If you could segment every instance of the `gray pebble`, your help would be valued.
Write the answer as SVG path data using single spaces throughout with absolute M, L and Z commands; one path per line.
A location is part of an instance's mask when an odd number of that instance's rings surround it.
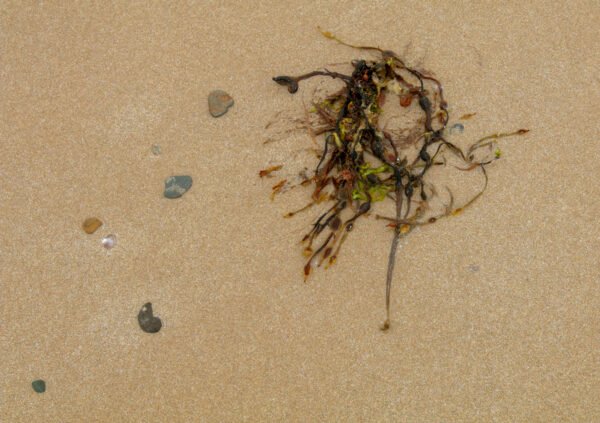
M 155 333 L 159 332 L 162 327 L 161 319 L 153 315 L 152 304 L 147 302 L 141 309 L 138 314 L 138 322 L 142 330 L 147 333 Z
M 191 188 L 192 184 L 192 180 L 191 176 L 185 175 L 179 175 L 177 176 L 172 176 L 165 179 L 164 197 L 172 199 L 180 197 Z
M 475 264 L 470 264 L 468 267 L 469 271 L 474 272 L 478 272 L 480 270 L 480 266 Z
M 208 99 L 209 110 L 210 114 L 214 117 L 218 117 L 223 115 L 227 112 L 229 108 L 233 106 L 234 102 L 233 98 L 229 94 L 224 91 L 220 90 L 214 90 L 209 94 Z
M 452 134 L 459 134 L 463 133 L 464 129 L 464 125 L 460 123 L 456 123 L 451 127 L 450 132 Z

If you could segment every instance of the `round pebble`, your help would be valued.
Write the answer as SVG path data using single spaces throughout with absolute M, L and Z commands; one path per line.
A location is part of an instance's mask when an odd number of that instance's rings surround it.
M 108 250 L 112 249 L 116 246 L 117 242 L 116 236 L 113 233 L 102 238 L 101 242 L 104 248 Z
M 141 308 L 138 314 L 138 322 L 140 327 L 144 332 L 149 333 L 155 333 L 159 332 L 162 327 L 161 319 L 153 315 L 152 304 L 148 302 Z
M 92 234 L 99 228 L 103 225 L 102 221 L 95 217 L 91 217 L 86 219 L 83 223 L 82 227 L 84 231 L 88 234 Z
M 229 108 L 233 106 L 234 102 L 233 98 L 229 94 L 224 91 L 220 90 L 214 90 L 209 94 L 208 99 L 209 110 L 210 114 L 214 117 L 218 117 L 223 115 L 227 112 Z
M 38 379 L 39 380 L 34 380 L 32 383 L 32 387 L 35 392 L 40 393 L 44 393 L 46 389 L 46 384 L 44 380 Z
M 171 199 L 179 198 L 191 188 L 193 181 L 191 176 L 185 175 L 180 175 L 176 176 L 172 176 L 165 179 L 164 197 Z

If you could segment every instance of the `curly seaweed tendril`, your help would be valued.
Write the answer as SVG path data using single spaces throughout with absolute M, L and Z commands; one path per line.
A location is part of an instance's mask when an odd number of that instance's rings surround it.
M 356 46 L 345 43 L 330 33 L 322 31 L 323 35 L 349 47 L 377 52 L 378 60 L 355 60 L 351 62 L 353 72 L 348 75 L 323 69 L 296 76 L 277 76 L 272 79 L 293 94 L 298 91 L 300 82 L 315 77 L 326 77 L 341 80 L 345 86 L 342 90 L 329 96 L 323 101 L 314 103 L 311 111 L 319 118 L 318 129 L 311 133 L 324 135 L 324 146 L 312 177 L 304 180 L 301 185 L 314 184 L 311 203 L 299 210 L 285 215 L 289 217 L 324 200 L 332 201 L 333 205 L 316 219 L 303 241 L 308 259 L 304 267 L 305 281 L 315 266 L 334 264 L 342 245 L 358 220 L 370 211 L 373 203 L 389 200 L 395 203 L 395 214 L 390 217 L 376 215 L 377 219 L 387 220 L 394 233 L 389 253 L 386 281 L 386 318 L 380 329 L 387 330 L 390 326 L 390 299 L 396 254 L 400 238 L 407 235 L 413 228 L 437 222 L 441 218 L 458 214 L 480 197 L 487 186 L 486 166 L 499 157 L 499 149 L 493 158 L 478 159 L 480 150 L 492 151 L 499 138 L 525 133 L 529 130 L 491 135 L 478 140 L 465 153 L 443 136 L 449 120 L 448 104 L 445 99 L 442 84 L 433 76 L 408 66 L 394 52 L 374 47 Z M 484 178 L 484 188 L 459 207 L 455 207 L 453 195 L 450 191 L 450 204 L 437 214 L 431 214 L 430 200 L 436 193 L 435 185 L 427 177 L 434 166 L 447 166 L 446 153 L 454 156 L 459 162 L 457 169 L 461 171 L 479 170 Z M 379 119 L 383 104 L 390 95 L 398 96 L 401 108 L 407 109 L 416 101 L 422 116 L 415 121 L 416 130 L 412 131 L 413 139 L 403 142 L 380 126 Z M 282 180 L 272 188 L 274 194 L 280 191 L 287 181 Z M 349 209 L 351 214 L 345 218 L 341 215 Z

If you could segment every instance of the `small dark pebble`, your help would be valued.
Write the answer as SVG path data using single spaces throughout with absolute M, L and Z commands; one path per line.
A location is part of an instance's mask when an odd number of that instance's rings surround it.
M 191 176 L 185 175 L 181 175 L 177 176 L 172 176 L 165 179 L 164 197 L 172 199 L 180 197 L 191 188 L 193 182 Z
M 152 303 L 146 303 L 141 309 L 138 314 L 138 321 L 141 328 L 144 332 L 151 333 L 155 333 L 159 332 L 162 327 L 162 323 L 160 318 L 153 316 Z
M 215 90 L 209 93 L 208 100 L 209 110 L 210 114 L 214 117 L 219 117 L 227 113 L 228 109 L 233 106 L 234 102 L 233 98 L 229 94 L 224 91 L 220 90 Z
M 32 387 L 35 392 L 40 393 L 44 393 L 46 389 L 46 384 L 44 380 L 39 379 L 32 382 Z

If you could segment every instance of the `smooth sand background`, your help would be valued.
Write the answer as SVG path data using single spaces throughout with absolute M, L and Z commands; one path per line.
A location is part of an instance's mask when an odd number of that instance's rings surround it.
M 5 422 L 374 421 L 432 422 L 437 421 L 600 422 L 599 337 L 600 179 L 598 50 L 600 19 L 598 2 L 440 2 L 106 2 L 14 2 L 0 5 L 0 183 L 1 309 L 0 420 Z M 384 316 L 384 279 L 390 233 L 372 219 L 358 225 L 337 265 L 302 283 L 300 238 L 312 220 L 312 213 L 288 221 L 281 214 L 305 202 L 307 193 L 294 193 L 269 202 L 271 181 L 259 180 L 256 172 L 270 163 L 273 149 L 264 148 L 265 125 L 278 110 L 294 110 L 306 95 L 293 96 L 270 80 L 276 74 L 295 74 L 364 55 L 319 36 L 317 24 L 347 40 L 407 52 L 407 60 L 421 63 L 442 79 L 454 116 L 477 111 L 477 117 L 467 122 L 464 136 L 474 140 L 490 132 L 529 128 L 531 134 L 502 142 L 503 159 L 490 167 L 490 186 L 483 199 L 461 216 L 412 233 L 400 250 L 393 296 L 393 328 L 386 334 L 377 329 Z M 195 185 L 181 200 L 163 199 L 163 179 L 172 174 L 192 174 Z M 231 93 L 236 103 L 227 115 L 215 120 L 207 113 L 207 93 L 218 87 Z M 158 335 L 143 334 L 136 321 L 137 311 L 149 300 L 165 325 Z M 98 216 L 106 223 L 94 236 L 83 233 L 81 223 L 88 216 Z M 102 235 L 116 233 L 119 245 L 108 253 L 99 245 Z M 47 380 L 47 393 L 36 394 L 29 383 L 38 377 Z M 301 135 L 296 146 L 285 144 L 290 152 L 311 142 Z M 163 148 L 158 159 L 149 150 L 155 142 Z

